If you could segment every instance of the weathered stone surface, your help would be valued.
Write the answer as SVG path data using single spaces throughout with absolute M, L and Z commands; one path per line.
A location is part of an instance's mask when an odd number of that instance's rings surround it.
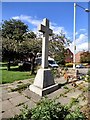
M 0 102 L 0 114 L 2 111 L 2 102 Z
M 8 118 L 12 117 L 17 114 L 20 114 L 20 109 L 23 109 L 23 105 L 26 105 L 26 103 L 29 107 L 30 108 L 34 107 L 36 104 L 42 97 L 32 92 L 28 89 L 25 90 L 20 93 L 19 94 L 16 90 L 16 92 L 8 92 L 7 90 L 10 85 L 11 84 L 7 85 L 9 84 L 5 85 L 2 85 L 3 91 L 3 93 L 0 91 L 2 93 L 3 99 L 0 98 L 0 103 L 2 106 L 0 107 L 2 107 L 0 111 L 0 120 L 2 115 L 3 115 L 3 118 Z M 57 101 L 61 103 L 62 104 L 68 104 L 73 97 L 76 98 L 81 94 L 83 90 L 83 87 L 82 88 L 82 89 L 78 89 L 81 85 L 80 83 L 82 82 L 82 86 L 87 87 L 89 86 L 88 83 L 89 82 L 83 82 L 81 79 L 80 82 L 77 82 L 77 86 L 75 87 L 72 86 L 71 83 L 67 83 L 65 84 L 66 81 L 62 78 L 60 78 L 54 81 L 58 81 L 56 82 L 61 84 L 59 85 L 61 85 L 59 89 L 47 95 L 48 98 L 53 99 L 68 90 L 69 89 L 64 88 L 67 87 L 73 90 L 68 91 L 68 93 L 64 94 L 66 96 L 62 96 L 57 99 Z M 88 101 L 90 105 L 90 93 L 88 90 L 87 94 L 85 91 L 84 95 L 85 95 L 87 99 L 85 100 L 86 101 L 82 100 L 83 96 L 79 98 L 79 105 L 83 106 L 83 105 L 87 104 Z M 18 82 L 16 82 L 12 84 L 11 85 L 13 89 L 13 85 L 18 84 L 20 83 Z M 26 80 L 25 83 L 27 83 Z M 4 90 L 5 88 L 5 92 Z M 3 110 L 3 114 L 2 112 Z M 23 97 L 20 97 L 21 96 Z
M 70 98 L 76 98 L 83 92 L 79 90 L 74 90 L 76 91 L 71 91 L 66 94 L 66 96 L 68 96 Z
M 42 48 L 42 66 L 41 64 L 42 68 L 40 69 L 39 69 L 35 78 L 34 83 L 33 85 L 29 85 L 31 86 L 29 87 L 31 91 L 36 93 L 37 94 L 41 96 L 43 96 L 51 92 L 55 91 L 58 87 L 58 86 L 59 85 L 55 84 L 53 76 L 51 73 L 50 69 L 48 69 L 48 47 L 49 35 L 51 35 L 53 31 L 49 28 L 49 21 L 46 17 L 44 20 L 43 18 L 43 25 L 41 24 L 40 23 L 39 28 L 38 30 L 43 33 Z
M 47 98 L 53 99 L 60 96 L 61 93 L 62 95 L 65 91 L 65 90 L 61 88 L 47 95 L 49 97 Z
M 28 107 L 29 109 L 34 107 L 36 104 L 32 101 L 31 100 L 27 101 L 24 105 L 28 105 Z
M 15 115 L 12 110 L 13 109 L 10 109 L 8 110 L 3 113 L 2 114 L 2 119 L 4 120 L 5 119 L 14 117 Z
M 28 101 L 28 99 L 22 95 L 18 96 L 10 99 L 9 100 L 15 107 L 17 105 L 18 107 L 18 105 L 27 101 Z
M 43 33 L 42 47 L 42 65 L 41 65 L 43 69 L 48 68 L 48 45 L 49 35 L 53 34 L 52 33 L 52 31 L 49 27 L 49 20 L 46 18 L 44 18 L 43 20 L 43 24 L 44 25 L 40 24 L 38 30 Z
M 14 107 L 9 100 L 4 100 L 6 101 L 2 101 L 2 111 L 5 111 Z
M 80 100 L 79 103 L 80 106 L 83 106 L 87 104 L 89 102 L 86 100 L 82 100 L 84 101 Z
M 34 82 L 34 86 L 38 87 L 42 89 L 50 86 L 55 84 L 54 79 L 53 77 L 50 69 L 41 69 L 43 68 L 39 69 L 35 78 Z
M 61 97 L 55 101 L 59 102 L 64 105 L 68 104 L 70 102 L 70 98 L 66 97 Z
M 28 89 L 26 89 L 26 90 L 21 93 L 23 94 L 29 98 L 33 100 L 31 101 L 37 102 L 42 98 L 38 95 L 34 93 Z
M 2 94 L 9 93 L 7 92 L 9 91 L 4 88 L 2 88 Z
M 2 120 L 2 113 L 0 113 L 0 120 Z
M 9 99 L 13 97 L 13 98 L 20 95 L 17 91 L 16 92 L 12 92 L 4 94 L 2 94 L 2 100 L 4 100 Z
M 15 115 L 19 115 L 21 113 L 21 109 L 23 109 L 23 105 L 15 107 L 12 109 L 12 110 Z
M 57 84 L 50 86 L 42 89 L 34 85 L 32 85 L 30 86 L 30 90 L 39 95 L 42 96 L 46 95 L 52 92 L 53 92 L 59 88 L 58 84 Z

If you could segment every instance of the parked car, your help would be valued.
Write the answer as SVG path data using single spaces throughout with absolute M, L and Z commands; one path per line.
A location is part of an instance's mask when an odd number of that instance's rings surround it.
M 48 66 L 53 68 L 57 68 L 58 66 L 58 65 L 54 59 L 50 57 L 48 57 Z M 43 58 L 40 57 L 36 58 L 36 63 L 37 65 L 41 65 L 42 61 L 42 59 Z
M 77 65 L 76 64 L 76 68 L 83 68 L 85 67 L 81 64 Z
M 48 56 L 48 61 L 49 67 L 56 68 L 58 67 L 58 65 L 54 59 L 49 57 Z

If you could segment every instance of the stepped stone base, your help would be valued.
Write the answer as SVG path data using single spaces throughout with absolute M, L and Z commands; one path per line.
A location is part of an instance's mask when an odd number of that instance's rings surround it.
M 29 89 L 33 92 L 34 92 L 39 95 L 42 96 L 43 96 L 56 90 L 57 88 L 58 90 L 58 84 L 55 84 L 53 76 L 50 69 L 44 69 L 42 68 L 38 70 L 37 73 L 37 74 L 34 81 L 33 85 L 30 85 Z
M 34 85 L 30 85 L 29 89 L 33 92 L 41 96 L 43 96 L 55 91 L 56 90 L 59 88 L 58 84 L 53 85 L 49 87 L 47 87 L 43 89 L 42 89 L 38 87 L 33 84 Z

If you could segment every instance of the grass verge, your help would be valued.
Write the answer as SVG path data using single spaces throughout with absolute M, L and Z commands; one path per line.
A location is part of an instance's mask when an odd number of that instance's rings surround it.
M 36 76 L 34 75 L 30 75 L 30 72 L 24 72 L 16 71 L 12 71 L 2 70 L 2 84 L 9 83 L 11 83 L 15 81 L 28 79 L 33 78 Z M 0 69 L 0 71 L 1 71 L 1 70 Z

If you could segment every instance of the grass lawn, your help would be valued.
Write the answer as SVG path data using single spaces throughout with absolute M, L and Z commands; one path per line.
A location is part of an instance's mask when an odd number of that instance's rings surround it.
M 30 77 L 30 72 L 24 72 L 16 71 L 12 71 L 2 70 L 2 84 L 7 83 L 11 83 L 18 80 L 23 80 L 31 78 L 35 77 L 33 76 L 35 75 L 31 76 Z
M 8 71 L 6 66 L 2 67 L 0 67 L 0 74 L 2 81 L 0 81 L 0 83 L 4 84 L 7 83 L 11 83 L 15 81 L 28 79 L 36 77 L 35 76 L 35 75 L 30 76 L 30 71 L 27 72 L 25 71 L 20 72 L 22 71 L 18 71 L 18 66 L 11 66 L 11 70 L 9 71 Z

